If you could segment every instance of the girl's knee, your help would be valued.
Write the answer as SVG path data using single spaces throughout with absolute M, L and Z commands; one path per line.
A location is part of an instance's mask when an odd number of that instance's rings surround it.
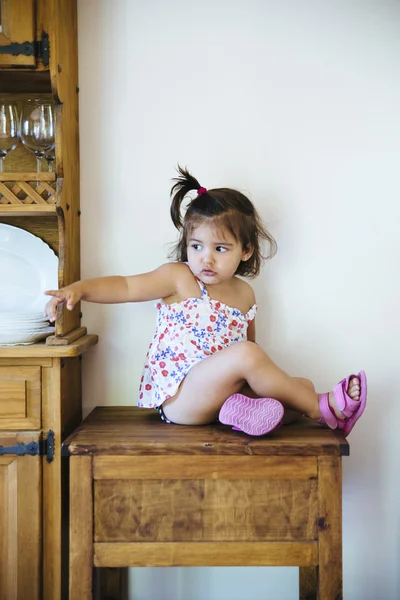
M 230 347 L 235 349 L 236 357 L 239 365 L 245 368 L 249 368 L 253 367 L 261 361 L 269 358 L 267 356 L 260 346 L 253 342 L 249 341 L 243 341 L 235 344 Z

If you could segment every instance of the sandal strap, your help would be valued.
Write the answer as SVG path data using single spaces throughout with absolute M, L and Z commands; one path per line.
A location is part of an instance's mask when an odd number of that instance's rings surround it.
M 356 375 L 352 374 L 342 380 L 334 386 L 333 391 L 336 402 L 339 409 L 342 413 L 345 418 L 349 418 L 357 411 L 360 406 L 360 401 L 355 401 L 349 396 L 347 392 L 351 379 L 357 377 Z
M 325 393 L 318 396 L 319 402 L 319 406 L 321 414 L 321 418 L 317 422 L 321 424 L 326 425 L 332 429 L 336 429 L 338 426 L 338 420 L 334 412 L 329 403 L 329 394 Z

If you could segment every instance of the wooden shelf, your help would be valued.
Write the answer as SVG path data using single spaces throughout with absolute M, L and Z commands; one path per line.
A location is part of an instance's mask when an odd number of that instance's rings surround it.
M 15 181 L 19 180 L 24 181 L 56 181 L 56 174 L 53 172 L 28 172 L 2 172 L 0 175 L 0 181 Z
M 13 214 L 21 216 L 30 216 L 39 215 L 43 216 L 56 213 L 56 192 L 55 188 L 56 174 L 51 172 L 38 173 L 14 172 L 6 173 L 0 173 L 0 216 L 9 216 Z
M 61 346 L 51 346 L 43 342 L 25 346 L 20 346 L 0 347 L 0 365 L 2 359 L 15 358 L 60 357 L 75 357 L 81 355 L 89 348 L 98 343 L 98 335 L 85 335 L 69 345 Z
M 0 202 L 0 216 L 10 216 L 14 215 L 21 216 L 47 216 L 50 214 L 56 214 L 56 205 L 28 205 L 23 206 L 17 205 L 2 205 Z
M 3 93 L 29 93 L 33 94 L 52 93 L 51 87 L 50 70 L 46 70 L 4 69 L 0 69 L 0 88 Z

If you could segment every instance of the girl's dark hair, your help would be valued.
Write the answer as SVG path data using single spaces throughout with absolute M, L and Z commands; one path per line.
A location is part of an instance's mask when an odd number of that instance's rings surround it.
M 187 241 L 193 229 L 206 221 L 211 222 L 218 228 L 226 228 L 242 245 L 244 249 L 253 248 L 253 255 L 246 261 L 241 261 L 235 274 L 250 277 L 258 275 L 263 259 L 271 258 L 276 253 L 277 247 L 276 241 L 267 230 L 252 203 L 245 195 L 236 190 L 228 188 L 218 188 L 204 191 L 189 202 L 189 203 L 182 219 L 181 206 L 184 199 L 191 190 L 200 190 L 200 183 L 187 170 L 178 165 L 177 169 L 180 176 L 174 179 L 175 182 L 171 190 L 172 202 L 170 212 L 173 223 L 180 233 L 180 237 L 171 256 L 181 262 L 187 262 Z M 260 247 L 262 240 L 267 240 L 269 244 L 269 253 L 264 256 Z

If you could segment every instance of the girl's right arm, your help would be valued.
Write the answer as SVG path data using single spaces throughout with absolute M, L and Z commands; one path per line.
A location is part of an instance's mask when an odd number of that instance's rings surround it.
M 53 297 L 45 306 L 45 314 L 52 323 L 56 318 L 56 309 L 59 304 L 66 303 L 67 308 L 71 311 L 80 300 L 98 303 L 113 303 L 136 302 L 158 299 L 174 295 L 178 287 L 178 283 L 182 265 L 178 263 L 166 263 L 157 269 L 147 273 L 131 276 L 114 276 L 90 279 L 78 281 L 59 290 L 49 290 L 44 293 Z

